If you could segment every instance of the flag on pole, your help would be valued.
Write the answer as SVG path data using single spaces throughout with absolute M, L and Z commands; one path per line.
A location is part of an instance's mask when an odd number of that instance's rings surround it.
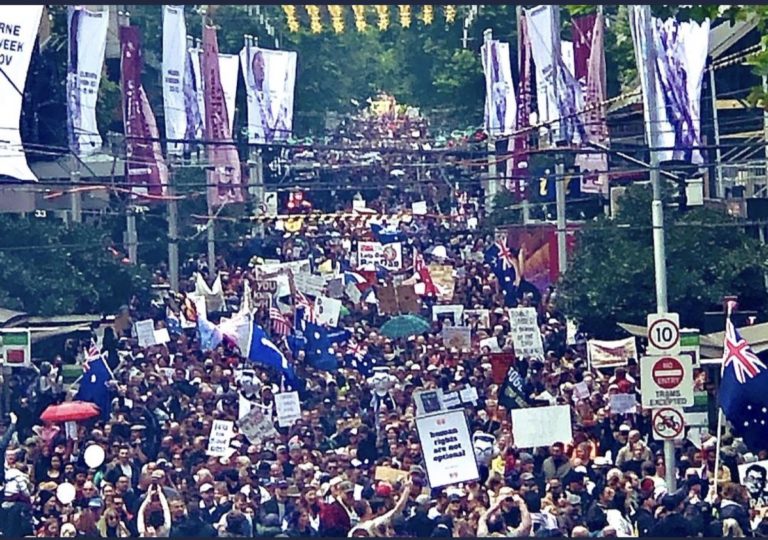
M 425 263 L 423 256 L 414 249 L 414 270 L 424 284 L 424 296 L 436 296 L 438 291 L 433 281 L 428 267 Z
M 104 358 L 107 354 L 101 355 L 94 341 L 87 351 L 86 360 L 83 365 L 83 373 L 75 399 L 92 403 L 98 406 L 103 419 L 108 419 L 110 414 L 111 402 L 111 391 L 108 384 L 114 377 Z
M 720 405 L 726 418 L 732 425 L 735 434 L 743 438 L 746 445 L 753 452 L 768 448 L 768 370 L 765 363 L 752 351 L 749 344 L 741 335 L 731 320 L 730 313 L 727 318 L 721 372 L 721 382 L 719 392 Z
M 272 301 L 269 311 L 269 316 L 271 323 L 272 330 L 276 335 L 283 336 L 290 335 L 292 328 L 290 321 L 277 307 Z
M 297 290 L 296 293 L 296 320 L 297 322 L 296 326 L 300 326 L 299 322 L 311 323 L 315 323 L 314 305 L 304 294 Z

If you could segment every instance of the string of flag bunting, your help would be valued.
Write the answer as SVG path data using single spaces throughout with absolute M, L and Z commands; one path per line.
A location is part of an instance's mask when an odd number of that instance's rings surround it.
M 389 5 L 363 5 L 358 4 L 350 6 L 352 11 L 357 32 L 366 32 L 369 27 L 367 15 L 370 7 L 376 17 L 376 26 L 379 31 L 385 31 L 389 28 L 391 19 Z M 324 10 L 328 12 L 331 30 L 338 34 L 345 31 L 346 6 L 338 5 L 327 5 Z M 322 5 L 305 5 L 304 9 L 309 22 L 309 29 L 311 33 L 320 33 L 325 29 Z M 295 33 L 300 31 L 302 25 L 295 5 L 283 5 L 282 8 L 286 18 L 286 23 L 289 31 Z M 403 28 L 407 28 L 411 26 L 413 11 L 411 5 L 397 5 L 399 25 Z M 417 17 L 426 25 L 432 25 L 435 20 L 435 7 L 431 5 L 422 5 Z M 458 9 L 456 5 L 444 5 L 442 9 L 445 24 L 455 24 Z

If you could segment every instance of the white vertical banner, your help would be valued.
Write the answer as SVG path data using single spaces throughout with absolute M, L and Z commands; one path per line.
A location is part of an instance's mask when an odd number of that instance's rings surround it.
M 286 140 L 291 136 L 293 125 L 293 110 L 297 60 L 297 52 L 264 49 L 257 47 L 244 47 L 239 54 L 242 66 L 247 94 L 248 112 L 248 143 L 265 143 L 281 140 Z
M 20 132 L 20 123 L 23 95 L 28 71 L 44 5 L 2 5 L 0 9 L 0 22 L 2 26 L 2 38 L 4 46 L 0 53 L 0 68 L 5 76 L 0 77 L 0 128 L 2 132 L 0 139 L 0 175 L 5 175 L 21 180 L 37 181 L 37 179 L 30 169 L 23 151 Z
M 526 11 L 526 16 L 530 40 L 531 52 L 534 61 L 536 82 L 538 122 L 551 122 L 558 118 L 558 110 L 557 97 L 555 93 L 555 70 L 553 54 L 553 43 L 555 42 L 554 27 L 556 19 L 555 12 L 560 6 L 541 5 Z M 551 130 L 555 126 L 550 126 Z
M 485 130 L 493 136 L 508 135 L 512 133 L 515 127 L 517 112 L 517 107 L 514 82 L 512 76 L 509 47 L 509 43 L 493 40 L 483 45 L 481 55 L 484 71 L 486 84 L 485 117 Z
M 163 5 L 163 41 L 162 62 L 163 84 L 163 98 L 166 138 L 179 140 L 185 138 L 187 129 L 187 117 L 184 94 L 184 81 L 186 58 L 186 27 L 184 15 L 184 6 L 177 6 Z M 167 146 L 169 154 L 182 155 L 184 144 L 179 142 L 169 142 Z
M 201 59 L 202 49 L 198 48 L 190 48 L 189 51 L 190 58 L 194 80 L 194 88 L 195 88 L 198 107 L 201 118 L 201 126 L 204 131 L 205 123 L 205 101 L 202 80 L 202 74 Z M 204 132 L 200 131 L 199 138 L 204 138 Z
M 79 156 L 91 155 L 102 147 L 102 139 L 98 131 L 96 116 L 96 105 L 106 49 L 107 32 L 109 23 L 109 11 L 92 12 L 80 7 L 68 6 L 68 43 L 67 102 L 68 107 L 67 124 L 70 148 Z
M 228 114 L 230 133 L 233 134 L 235 113 L 236 95 L 239 70 L 239 55 L 219 54 L 219 65 L 221 82 Z

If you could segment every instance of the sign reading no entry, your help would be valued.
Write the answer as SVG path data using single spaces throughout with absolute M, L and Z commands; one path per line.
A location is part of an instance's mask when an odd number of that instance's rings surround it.
M 641 392 L 642 406 L 647 408 L 682 407 L 692 406 L 694 402 L 693 393 L 693 371 L 690 357 L 684 356 L 653 356 L 641 358 Z
M 656 356 L 665 355 L 677 355 L 680 351 L 680 332 L 679 315 L 676 313 L 665 313 L 663 314 L 649 314 L 647 318 L 647 337 L 648 341 L 647 354 Z

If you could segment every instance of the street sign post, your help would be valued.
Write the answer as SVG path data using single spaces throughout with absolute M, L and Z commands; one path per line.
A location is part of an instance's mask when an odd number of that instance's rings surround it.
M 693 371 L 691 359 L 687 356 L 667 356 L 642 357 L 641 362 L 641 394 L 642 406 L 646 408 L 681 407 L 688 407 L 694 404 L 693 388 Z
M 680 330 L 679 315 L 676 313 L 661 313 L 647 315 L 647 337 L 648 341 L 647 354 L 655 356 L 667 355 L 677 355 L 680 351 Z
M 652 430 L 654 439 L 664 441 L 682 440 L 684 438 L 685 424 L 684 416 L 682 411 L 678 409 L 669 407 L 665 407 L 653 411 L 652 418 Z

